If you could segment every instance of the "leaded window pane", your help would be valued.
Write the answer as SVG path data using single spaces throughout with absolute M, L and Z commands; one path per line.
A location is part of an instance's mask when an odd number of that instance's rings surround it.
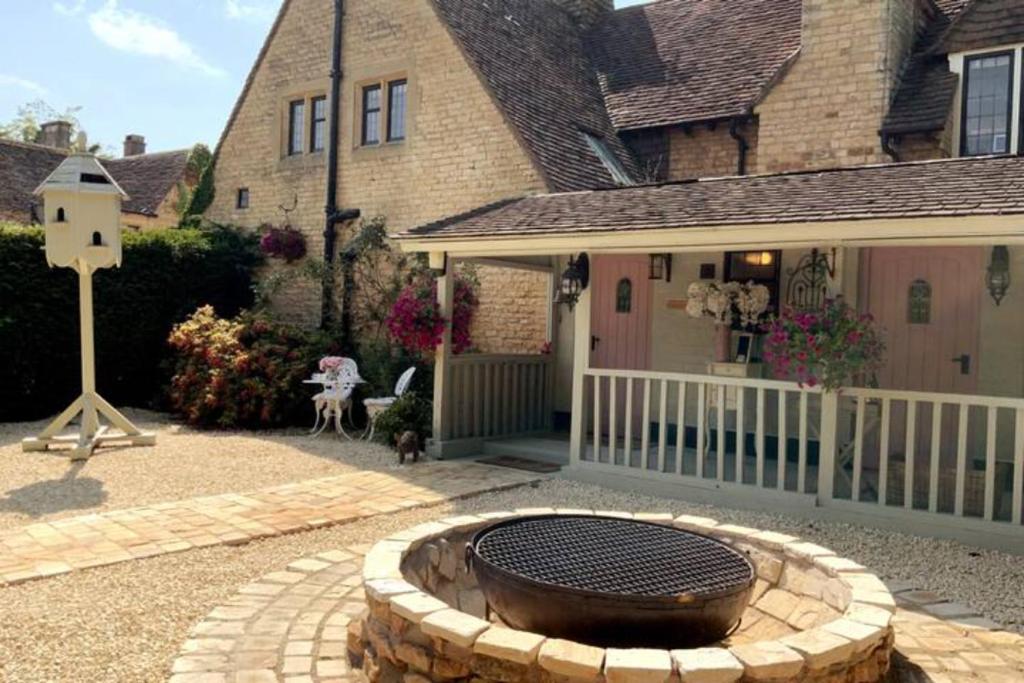
M 924 280 L 918 279 L 911 283 L 909 290 L 908 303 L 908 324 L 926 324 L 930 323 L 932 289 L 929 283 Z
M 312 100 L 311 141 L 311 151 L 316 152 L 323 151 L 325 147 L 327 111 L 327 101 L 325 97 L 317 97 Z
M 303 127 L 305 107 L 305 103 L 302 99 L 290 103 L 289 107 L 288 150 L 289 155 L 301 154 L 303 150 Z
M 616 289 L 616 313 L 630 313 L 632 306 L 632 282 L 627 278 L 623 278 L 618 283 Z
M 1004 54 L 971 58 L 967 60 L 963 130 L 963 154 L 970 155 L 1001 154 L 1009 152 L 1010 128 L 1011 77 L 1013 69 L 1013 59 L 1011 54 Z
M 381 85 L 374 85 L 363 88 L 363 108 L 362 145 L 380 144 L 381 139 Z
M 406 138 L 407 82 L 404 80 L 390 82 L 389 87 L 388 124 L 388 141 L 398 141 Z

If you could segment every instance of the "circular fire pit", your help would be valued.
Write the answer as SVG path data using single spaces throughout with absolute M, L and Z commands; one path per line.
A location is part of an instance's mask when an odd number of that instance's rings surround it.
M 451 518 L 414 527 L 377 543 L 366 557 L 362 576 L 369 612 L 349 630 L 349 653 L 371 681 L 479 681 L 577 683 L 744 681 L 870 682 L 884 680 L 893 646 L 891 619 L 896 606 L 884 584 L 861 566 L 819 546 L 782 534 L 725 524 L 699 517 L 658 514 L 532 509 Z M 715 600 L 731 595 L 739 616 L 718 616 Z M 647 621 L 650 612 L 665 620 L 660 630 Z M 696 614 L 702 620 L 693 625 L 677 625 Z M 591 632 L 581 624 L 602 624 Z
M 755 570 L 751 562 L 742 554 L 722 542 L 700 534 L 648 522 L 580 515 L 550 515 L 510 519 L 481 529 L 466 548 L 467 570 L 475 574 L 487 603 L 507 626 L 596 645 L 626 647 L 695 647 L 720 641 L 738 625 L 754 586 Z

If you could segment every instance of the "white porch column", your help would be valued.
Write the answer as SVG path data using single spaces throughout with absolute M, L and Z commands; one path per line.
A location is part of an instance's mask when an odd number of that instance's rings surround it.
M 452 342 L 451 318 L 453 309 L 454 287 L 454 260 L 448 260 L 445 253 L 430 253 L 430 266 L 437 269 L 444 268 L 444 274 L 437 277 L 437 296 L 440 314 L 448 321 L 444 328 L 441 342 L 435 352 L 432 431 L 435 444 L 445 441 L 448 436 L 449 423 L 446 419 L 448 391 L 451 369 Z
M 586 427 L 585 412 L 585 398 L 584 394 L 585 380 L 584 372 L 590 367 L 591 343 L 591 300 L 592 284 L 582 292 L 574 310 L 574 339 L 570 455 L 570 467 L 577 467 L 583 454 Z

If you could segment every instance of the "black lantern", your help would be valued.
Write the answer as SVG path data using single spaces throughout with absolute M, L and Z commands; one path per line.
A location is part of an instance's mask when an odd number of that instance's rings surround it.
M 991 253 L 991 258 L 986 275 L 986 285 L 991 296 L 998 307 L 1008 291 L 1010 284 L 1010 268 L 1008 247 L 1004 246 L 994 246 Z
M 651 254 L 649 258 L 649 280 L 664 280 L 671 283 L 672 261 L 672 255 L 668 253 Z
M 557 293 L 554 302 L 565 304 L 572 310 L 579 299 L 581 294 L 589 284 L 589 259 L 586 253 L 581 253 L 576 258 L 570 257 L 568 264 L 562 275 Z

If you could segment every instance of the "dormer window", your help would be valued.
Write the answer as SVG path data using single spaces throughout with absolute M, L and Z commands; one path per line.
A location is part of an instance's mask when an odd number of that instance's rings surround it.
M 964 59 L 960 143 L 960 156 L 973 156 L 993 154 L 1004 154 L 1010 152 L 1013 131 L 1014 71 L 1015 52 L 1009 51 L 968 56 Z

